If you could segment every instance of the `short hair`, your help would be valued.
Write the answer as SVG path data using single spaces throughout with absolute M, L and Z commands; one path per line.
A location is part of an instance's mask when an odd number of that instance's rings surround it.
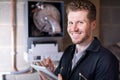
M 86 10 L 88 10 L 88 16 L 87 16 L 90 21 L 92 21 L 96 20 L 96 8 L 94 4 L 88 0 L 75 0 L 69 3 L 68 4 L 66 10 L 67 15 L 70 11 Z

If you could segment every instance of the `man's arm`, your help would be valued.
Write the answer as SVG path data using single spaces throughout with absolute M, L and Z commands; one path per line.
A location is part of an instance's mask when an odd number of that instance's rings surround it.
M 118 60 L 115 58 L 116 57 L 111 54 L 107 55 L 104 55 L 103 58 L 102 56 L 98 63 L 95 73 L 96 74 L 95 79 L 96 80 L 119 80 L 118 76 L 119 74 L 119 65 Z

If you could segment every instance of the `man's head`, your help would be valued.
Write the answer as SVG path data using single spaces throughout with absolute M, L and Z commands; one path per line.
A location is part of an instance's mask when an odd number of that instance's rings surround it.
M 71 2 L 67 5 L 66 12 L 67 14 L 71 11 L 83 10 L 87 10 L 89 12 L 87 17 L 89 17 L 87 18 L 91 21 L 96 20 L 96 9 L 95 5 L 88 0 L 75 0 Z
M 67 28 L 68 34 L 69 34 L 71 38 L 73 43 L 76 44 L 84 44 L 84 45 L 89 43 L 92 39 L 92 35 L 94 28 L 95 30 L 96 24 L 96 9 L 95 7 L 90 1 L 86 0 L 81 0 L 77 1 L 74 1 L 68 4 L 66 12 L 67 12 L 68 24 Z

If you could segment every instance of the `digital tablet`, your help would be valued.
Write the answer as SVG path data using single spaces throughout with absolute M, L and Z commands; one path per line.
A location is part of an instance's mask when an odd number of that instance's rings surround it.
M 47 69 L 47 68 L 43 66 L 40 66 L 32 64 L 31 65 L 35 70 L 40 71 L 41 71 L 45 74 L 50 78 L 53 80 L 58 80 L 57 76 L 52 72 Z

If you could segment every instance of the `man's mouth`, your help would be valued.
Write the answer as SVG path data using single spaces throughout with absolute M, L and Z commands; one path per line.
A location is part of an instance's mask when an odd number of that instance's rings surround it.
M 72 33 L 73 36 L 76 36 L 82 34 L 82 32 L 78 32 L 80 33 Z

